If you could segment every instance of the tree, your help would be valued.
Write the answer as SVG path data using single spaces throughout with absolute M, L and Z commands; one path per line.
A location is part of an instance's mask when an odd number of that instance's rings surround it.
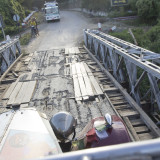
M 158 14 L 159 13 L 158 10 L 158 4 L 157 0 L 138 0 L 136 4 L 138 11 L 138 15 L 145 21 L 149 21 L 149 22 L 157 20 Z
M 32 7 L 34 0 L 24 0 L 22 4 L 25 8 L 32 9 Z
M 128 5 L 132 11 L 136 11 L 137 9 L 136 4 L 137 0 L 129 0 L 128 3 Z
M 110 4 L 110 0 L 82 0 L 82 8 L 85 8 L 90 10 L 99 11 L 105 11 L 109 9 L 111 5 Z
M 13 26 L 15 24 L 13 20 L 13 16 L 14 14 L 18 14 L 20 16 L 21 20 L 25 17 L 25 13 L 24 9 L 20 3 L 18 2 L 20 1 L 14 0 L 0 0 L 0 15 L 1 13 L 4 19 L 5 24 L 11 26 Z

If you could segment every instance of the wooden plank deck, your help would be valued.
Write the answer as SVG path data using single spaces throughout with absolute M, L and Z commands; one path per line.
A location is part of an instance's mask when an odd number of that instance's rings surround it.
M 7 104 L 8 105 L 12 105 L 13 104 L 15 100 L 17 95 L 18 95 L 20 89 L 21 89 L 23 82 L 18 82 L 10 96 L 8 101 Z
M 23 97 L 27 96 L 26 95 L 26 91 L 28 87 L 29 83 L 30 82 L 23 82 L 21 89 L 20 89 L 18 94 L 15 99 L 15 100 L 12 104 L 12 105 L 21 104 Z
M 99 95 L 103 95 L 103 92 L 98 83 L 94 76 L 89 76 L 90 79 L 95 90 L 98 96 Z
M 96 95 L 102 95 L 103 93 L 103 92 L 100 86 L 97 81 L 93 75 L 93 74 L 89 68 L 86 63 L 82 62 L 78 62 L 76 63 L 72 63 L 71 67 L 74 84 L 75 94 L 75 98 L 81 98 L 81 97 L 86 100 L 87 99 L 89 99 L 89 97 L 92 97 Z
M 75 95 L 75 99 L 78 100 L 82 100 L 82 95 L 80 89 L 79 82 L 77 76 L 74 75 L 73 78 L 74 87 Z
M 17 85 L 17 81 L 13 83 L 12 83 L 4 95 L 2 99 L 3 100 L 9 99 L 10 96 L 12 92 L 16 86 Z
M 31 98 L 32 98 L 32 96 L 36 86 L 36 81 L 30 81 L 27 88 L 25 92 L 25 96 L 23 98 L 21 102 L 22 104 L 27 103 L 29 103 Z
M 81 66 L 80 63 L 76 63 L 76 70 L 79 82 L 79 84 L 82 96 L 84 100 L 89 99 L 88 94 L 87 92 L 85 83 L 83 77 L 80 67 Z
M 86 88 L 86 90 L 89 96 L 94 96 L 94 92 L 93 91 L 91 82 L 88 75 L 87 74 L 86 69 L 85 71 L 84 63 L 80 63 L 80 68 L 85 82 Z

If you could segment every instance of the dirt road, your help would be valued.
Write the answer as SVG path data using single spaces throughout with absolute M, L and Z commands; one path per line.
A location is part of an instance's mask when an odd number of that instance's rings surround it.
M 40 36 L 32 40 L 26 49 L 28 51 L 26 52 L 31 52 L 49 49 L 56 48 L 62 48 L 75 46 L 79 46 L 80 44 L 83 40 L 83 29 L 88 28 L 93 28 L 97 27 L 97 25 L 92 23 L 91 20 L 90 20 L 79 12 L 71 11 L 61 11 L 61 20 L 57 22 L 52 22 L 48 23 L 46 22 L 42 24 L 39 26 Z

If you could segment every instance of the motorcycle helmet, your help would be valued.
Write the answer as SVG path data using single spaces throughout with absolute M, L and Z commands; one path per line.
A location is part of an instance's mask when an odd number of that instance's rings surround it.
M 69 136 L 70 135 L 74 132 L 74 137 L 75 135 L 75 131 L 76 121 L 74 117 L 69 113 L 67 112 L 62 112 L 64 111 L 60 112 L 59 112 L 53 116 L 52 117 L 50 120 L 50 123 L 53 130 L 57 138 L 62 141 L 65 141 Z

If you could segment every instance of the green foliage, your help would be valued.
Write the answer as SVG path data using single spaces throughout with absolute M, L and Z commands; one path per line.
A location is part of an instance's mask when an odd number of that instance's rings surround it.
M 33 0 L 32 6 L 34 7 L 38 7 L 39 9 L 43 7 L 44 5 L 44 0 Z
M 160 25 L 157 25 L 153 27 L 147 31 L 145 31 L 141 28 L 138 28 L 132 29 L 132 31 L 137 41 L 138 45 L 142 47 L 150 50 L 157 53 L 160 53 Z M 129 35 L 128 30 L 124 30 L 123 32 L 114 32 L 110 34 L 116 37 L 132 43 L 134 43 L 132 38 L 130 34 Z
M 132 38 L 128 32 L 128 30 L 125 30 L 121 32 L 112 32 L 110 33 L 111 35 L 126 41 L 133 43 L 133 39 Z
M 26 17 L 32 12 L 30 10 L 26 9 L 25 11 L 25 15 Z
M 133 11 L 137 11 L 137 9 L 136 4 L 137 0 L 129 0 L 128 3 L 129 8 L 128 6 L 128 8 Z
M 156 20 L 158 17 L 158 12 L 159 14 L 158 7 L 159 9 L 158 5 L 159 1 L 158 3 L 157 0 L 138 0 L 136 4 L 136 6 L 138 10 L 138 14 L 142 19 L 142 20 L 151 22 Z
M 12 35 L 18 33 L 19 29 L 17 26 L 7 26 L 6 25 L 5 30 L 6 35 Z
M 148 31 L 147 35 L 150 41 L 149 47 L 152 51 L 160 53 L 160 25 L 159 27 L 158 25 L 153 27 Z
M 29 33 L 27 33 L 23 35 L 20 39 L 20 44 L 23 45 L 27 45 L 29 42 L 31 38 L 31 34 Z
M 32 9 L 32 5 L 34 0 L 25 0 L 21 3 L 24 4 L 22 5 L 29 9 Z
M 0 0 L 0 13 L 3 17 L 4 21 L 6 25 L 11 26 L 15 25 L 15 22 L 13 20 L 13 16 L 14 14 L 18 14 L 20 16 L 21 20 L 22 22 L 22 20 L 25 16 L 25 12 L 23 7 L 21 5 L 17 0 Z
M 111 18 L 118 17 L 131 16 L 137 15 L 136 14 L 136 12 L 130 12 L 132 13 L 128 12 L 124 12 L 116 11 L 117 10 L 109 12 L 108 16 Z
M 137 41 L 138 45 L 144 48 L 149 49 L 151 49 L 149 47 L 150 41 L 147 36 L 143 29 L 141 28 L 135 28 L 137 29 L 132 29 L 132 31 Z
M 18 33 L 19 32 L 19 28 L 16 26 L 6 26 L 4 30 L 6 35 L 13 35 Z M 0 31 L 0 39 L 3 39 L 3 34 L 1 30 Z M 22 29 L 21 27 L 20 30 Z
M 82 8 L 85 8 L 90 10 L 99 11 L 106 11 L 110 8 L 111 4 L 110 6 L 110 0 L 82 0 Z

